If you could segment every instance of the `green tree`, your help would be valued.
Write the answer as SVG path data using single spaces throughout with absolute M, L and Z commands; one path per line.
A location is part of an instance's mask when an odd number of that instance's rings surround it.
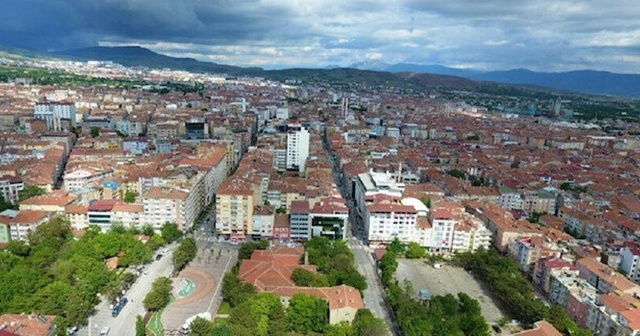
M 466 178 L 466 174 L 464 171 L 456 169 L 452 169 L 448 171 L 447 170 L 447 174 L 456 178 L 460 179 L 464 179 Z
M 328 336 L 354 336 L 359 335 L 354 332 L 354 328 L 346 321 L 343 321 L 337 324 L 332 324 L 326 325 L 324 330 L 323 335 Z M 377 334 L 373 334 L 374 336 Z
M 112 222 L 111 226 L 110 227 L 110 232 L 118 233 L 119 234 L 123 234 L 127 232 L 127 230 L 125 227 L 123 223 L 117 222 Z
M 143 225 L 141 233 L 144 235 L 149 236 L 153 236 L 155 235 L 155 231 L 152 224 L 146 224 L 144 225 Z
M 407 247 L 407 249 L 405 253 L 406 258 L 415 259 L 420 258 L 424 258 L 428 255 L 427 254 L 426 250 L 417 243 L 415 242 L 410 242 Z
M 431 208 L 432 204 L 430 198 L 426 196 L 424 196 L 421 198 L 421 202 L 426 206 L 428 207 L 426 208 Z
M 167 222 L 162 226 L 161 231 L 162 238 L 168 243 L 170 243 L 182 237 L 183 235 L 182 231 L 180 231 L 177 224 L 171 222 Z
M 378 264 L 379 269 L 381 270 L 381 274 L 382 282 L 385 286 L 389 286 L 393 281 L 395 272 L 397 268 L 398 263 L 393 253 L 385 253 L 381 258 Z
M 390 253 L 394 254 L 395 256 L 402 255 L 404 254 L 406 246 L 396 237 L 387 247 L 387 252 Z
M 287 310 L 287 314 L 288 324 L 291 331 L 302 333 L 317 332 L 319 333 L 323 331 L 325 326 L 328 322 L 328 307 L 327 302 L 319 298 L 318 298 L 304 294 L 296 294 L 290 299 L 290 304 Z
M 17 206 L 7 201 L 0 195 L 0 212 L 2 212 L 8 209 L 17 209 Z
M 358 310 L 352 324 L 354 331 L 354 336 L 384 336 L 391 335 L 386 324 L 384 321 L 374 316 L 369 309 L 363 308 Z
M 90 134 L 92 138 L 95 138 L 99 136 L 100 134 L 100 128 L 96 127 L 92 127 L 90 130 Z
M 212 322 L 200 317 L 197 317 L 190 325 L 190 331 L 191 329 L 190 335 L 197 336 L 207 336 L 211 334 L 214 326 Z
M 241 260 L 250 259 L 253 252 L 255 249 L 263 250 L 267 249 L 269 246 L 269 242 L 265 240 L 262 240 L 258 242 L 246 242 L 242 244 L 238 251 L 238 259 Z
M 183 240 L 180 246 L 176 250 L 173 254 L 173 261 L 176 271 L 181 271 L 190 262 L 194 259 L 197 253 L 197 246 L 195 240 L 192 238 L 188 238 Z
M 26 257 L 30 255 L 31 251 L 31 247 L 28 245 L 23 241 L 10 241 L 5 248 L 5 250 L 17 256 Z
M 151 291 L 147 294 L 143 302 L 144 307 L 149 311 L 156 311 L 161 309 L 166 306 L 169 302 L 172 288 L 172 280 L 166 277 L 160 277 L 153 282 Z
M 146 326 L 144 322 L 143 317 L 139 315 L 137 315 L 136 318 L 135 331 L 136 329 L 135 334 L 137 336 L 146 336 Z
M 246 283 L 239 279 L 233 272 L 225 273 L 222 284 L 222 291 L 223 301 L 228 302 L 231 307 L 235 307 L 248 299 L 252 295 L 256 293 L 256 289 L 253 285 Z
M 165 244 L 165 242 L 163 238 L 159 235 L 151 235 L 147 243 L 147 247 L 148 246 L 150 250 L 154 251 Z
M 326 276 L 319 274 L 313 273 L 305 269 L 301 268 L 296 268 L 292 273 L 291 280 L 293 280 L 296 286 L 309 287 L 329 287 L 330 285 L 328 280 Z
M 25 186 L 24 189 L 23 189 L 18 192 L 19 202 L 21 202 L 30 198 L 46 194 L 48 192 L 43 188 L 38 186 L 32 185 L 28 185 L 30 186 Z
M 137 195 L 135 192 L 131 191 L 126 191 L 125 195 L 124 196 L 124 202 L 127 203 L 134 203 L 136 200 Z

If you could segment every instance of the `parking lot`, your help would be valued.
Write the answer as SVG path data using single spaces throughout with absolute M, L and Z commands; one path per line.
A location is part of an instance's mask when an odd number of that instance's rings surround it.
M 479 302 L 481 306 L 483 315 L 488 323 L 494 323 L 500 320 L 504 315 L 494 303 L 488 294 L 475 279 L 462 268 L 450 266 L 445 264 L 440 268 L 435 268 L 421 260 L 398 259 L 398 268 L 396 274 L 397 279 L 401 282 L 407 279 L 412 283 L 417 299 L 420 289 L 428 289 L 434 295 L 444 295 L 450 293 L 455 295 L 460 292 L 464 292 Z

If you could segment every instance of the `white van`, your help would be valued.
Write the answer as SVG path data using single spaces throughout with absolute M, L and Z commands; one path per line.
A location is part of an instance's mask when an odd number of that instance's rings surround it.
M 109 334 L 110 328 L 108 327 L 103 327 L 101 330 L 99 335 L 102 336 L 108 336 Z
M 438 269 L 442 268 L 442 264 L 436 263 L 434 264 L 434 268 Z

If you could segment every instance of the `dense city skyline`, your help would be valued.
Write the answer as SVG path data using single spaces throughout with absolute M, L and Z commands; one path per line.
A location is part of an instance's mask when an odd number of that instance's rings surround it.
M 107 1 L 37 0 L 27 2 L 10 0 L 0 13 L 0 45 L 41 50 L 58 50 L 96 45 L 139 45 L 168 55 L 242 66 L 259 66 L 267 68 L 345 66 L 364 61 L 380 61 L 391 64 L 402 62 L 422 64 L 440 64 L 454 67 L 487 70 L 522 68 L 540 71 L 563 71 L 589 68 L 624 73 L 640 73 L 640 27 L 635 14 L 640 12 L 640 3 L 632 0 L 610 2 L 602 0 L 558 1 L 547 0 L 516 3 L 504 0 L 477 1 L 461 0 L 445 2 L 430 0 L 404 0 L 392 2 L 373 0 L 340 1 L 324 0 L 311 2 L 266 0 L 245 2 L 188 0 L 178 2 L 166 0 L 111 0 Z

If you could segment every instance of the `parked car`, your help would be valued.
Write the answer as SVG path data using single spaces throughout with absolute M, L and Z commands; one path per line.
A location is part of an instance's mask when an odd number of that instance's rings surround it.
M 156 261 L 160 260 L 163 256 L 162 254 L 158 254 L 156 257 Z
M 109 334 L 110 328 L 108 327 L 103 327 L 101 330 L 99 335 L 102 336 L 108 336 Z

